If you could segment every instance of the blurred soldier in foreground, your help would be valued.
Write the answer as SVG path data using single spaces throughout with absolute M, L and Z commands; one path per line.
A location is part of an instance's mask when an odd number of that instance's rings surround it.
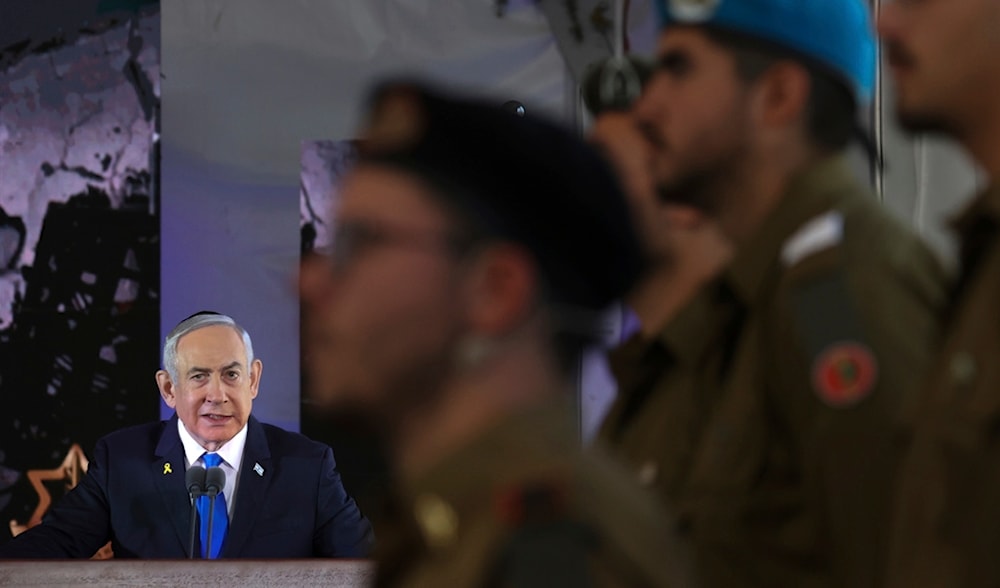
M 854 180 L 842 155 L 852 136 L 859 107 L 870 99 L 874 77 L 874 44 L 866 6 L 859 0 L 663 0 L 657 67 L 633 111 L 650 146 L 653 181 L 661 201 L 695 208 L 713 217 L 735 250 L 729 265 L 682 309 L 642 333 L 612 358 L 623 391 L 602 431 L 644 483 L 654 486 L 676 509 L 679 526 L 693 542 L 699 579 L 709 586 L 877 586 L 885 563 L 886 522 L 894 463 L 894 429 L 934 344 L 943 278 L 935 259 L 913 234 L 888 217 L 871 194 Z
M 952 296 L 944 346 L 922 386 L 919 407 L 908 421 L 911 442 L 897 486 L 889 585 L 898 588 L 1000 586 L 1000 438 L 997 434 L 1000 423 L 1000 252 L 1000 189 L 996 184 L 1000 171 L 1000 46 L 1000 3 L 993 0 L 884 1 L 879 26 L 895 86 L 897 116 L 907 130 L 942 133 L 958 141 L 985 171 L 988 185 L 952 223 L 961 243 L 960 278 Z
M 562 130 L 541 121 L 463 99 L 450 98 L 417 85 L 401 83 L 384 86 L 375 94 L 362 158 L 343 186 L 330 266 L 304 268 L 303 291 L 316 335 L 309 360 L 316 398 L 372 421 L 386 440 L 399 484 L 390 523 L 379 538 L 378 586 L 689 586 L 680 546 L 670 537 L 665 511 L 632 483 L 630 476 L 598 453 L 582 456 L 571 406 L 573 374 L 583 345 L 596 338 L 600 312 L 628 289 L 641 272 L 640 255 L 624 200 L 610 170 L 589 148 Z

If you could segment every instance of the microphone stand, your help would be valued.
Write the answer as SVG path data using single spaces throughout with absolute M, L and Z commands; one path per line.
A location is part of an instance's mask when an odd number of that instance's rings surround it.
M 206 471 L 203 467 L 197 466 L 191 466 L 186 473 L 186 482 L 191 500 L 189 530 L 188 559 L 195 559 L 195 546 L 197 534 L 197 524 L 198 520 L 197 499 L 206 494 L 204 486 L 206 475 Z
M 195 547 L 197 532 L 197 519 L 198 515 L 197 508 L 197 499 L 205 494 L 199 490 L 191 493 L 192 499 L 190 522 L 189 526 L 190 530 L 188 549 L 188 559 L 195 559 Z
M 209 505 L 206 544 L 207 546 L 207 552 L 211 557 L 212 536 L 213 532 L 214 512 L 214 506 L 218 492 L 218 488 L 211 486 L 208 489 L 207 494 L 209 497 Z

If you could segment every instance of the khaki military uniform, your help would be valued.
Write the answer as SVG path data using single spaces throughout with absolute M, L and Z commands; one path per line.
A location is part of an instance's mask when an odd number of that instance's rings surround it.
M 459 450 L 416 480 L 406 481 L 378 533 L 376 586 L 451 588 L 485 586 L 541 586 L 545 588 L 599 586 L 691 586 L 689 563 L 680 544 L 672 537 L 664 510 L 607 457 L 596 454 L 582 455 L 566 406 L 511 418 Z
M 910 425 L 912 443 L 900 471 L 894 525 L 889 587 L 932 588 L 1000 586 L 1000 239 L 1000 187 L 995 186 L 980 195 L 955 223 L 962 240 L 963 259 L 961 277 L 949 323 L 944 347 L 923 390 L 919 408 Z
M 707 286 L 654 341 L 634 340 L 612 358 L 612 367 L 623 386 L 599 436 L 628 460 L 639 480 L 654 487 L 676 510 L 680 527 L 694 542 L 698 574 L 705 586 L 817 587 L 878 585 L 884 568 L 887 512 L 896 453 L 894 432 L 932 352 L 945 295 L 943 274 L 932 254 L 911 233 L 888 217 L 869 194 L 855 183 L 841 158 L 831 158 L 795 177 L 781 203 L 720 278 Z
M 709 391 L 717 388 L 720 357 L 709 352 L 726 344 L 726 309 L 703 292 L 678 313 L 656 339 L 648 340 L 638 334 L 610 354 L 610 365 L 618 384 L 618 394 L 601 427 L 597 437 L 628 463 L 640 484 L 651 489 L 669 505 L 677 498 L 684 485 L 713 396 Z

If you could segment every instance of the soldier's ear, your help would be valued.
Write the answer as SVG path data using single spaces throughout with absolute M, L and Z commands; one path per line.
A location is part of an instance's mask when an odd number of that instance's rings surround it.
M 176 408 L 176 398 L 174 388 L 174 384 L 171 379 L 169 373 L 164 370 L 160 370 L 156 372 L 155 377 L 161 396 L 166 404 L 171 408 Z
M 537 268 L 530 255 L 521 247 L 511 244 L 492 245 L 479 253 L 467 271 L 463 295 L 465 299 L 466 319 L 473 330 L 485 335 L 500 335 L 518 326 L 532 311 L 540 288 Z
M 804 120 L 807 112 L 811 89 L 811 82 L 808 70 L 802 64 L 787 60 L 778 62 L 768 68 L 753 85 L 755 91 L 754 102 L 760 122 L 766 127 L 782 128 L 794 123 L 798 120 Z

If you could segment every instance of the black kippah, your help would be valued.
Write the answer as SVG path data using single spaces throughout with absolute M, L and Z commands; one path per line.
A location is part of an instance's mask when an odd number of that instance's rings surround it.
M 183 323 L 198 316 L 207 315 L 222 316 L 222 314 L 218 312 L 214 311 L 207 310 L 203 310 L 195 313 L 187 317 L 178 323 L 179 324 Z

